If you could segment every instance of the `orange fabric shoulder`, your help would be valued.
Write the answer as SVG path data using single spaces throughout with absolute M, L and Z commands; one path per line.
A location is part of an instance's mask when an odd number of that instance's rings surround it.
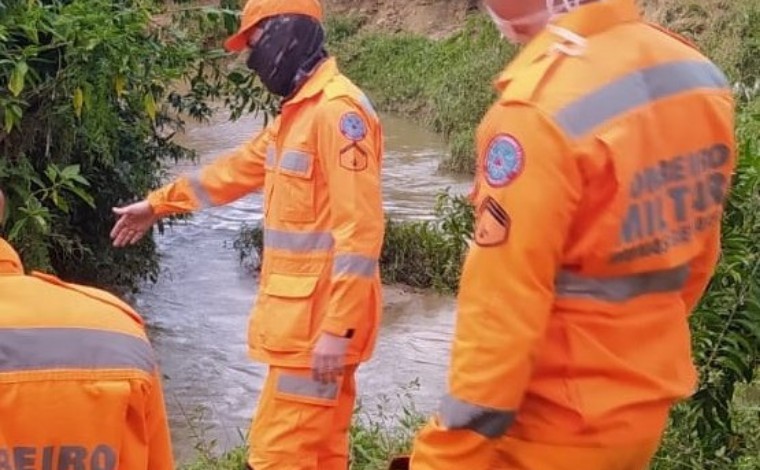
M 139 325 L 144 327 L 144 321 L 140 315 L 131 307 L 125 302 L 118 298 L 114 295 L 103 290 L 91 287 L 71 283 L 67 283 L 55 276 L 35 271 L 30 275 L 45 282 L 77 292 L 88 297 L 102 302 L 117 308 L 125 313 Z

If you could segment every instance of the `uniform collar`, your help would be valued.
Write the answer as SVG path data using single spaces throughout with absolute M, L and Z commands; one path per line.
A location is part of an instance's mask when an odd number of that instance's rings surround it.
M 559 17 L 554 23 L 558 26 L 569 30 L 583 37 L 593 36 L 621 24 L 641 20 L 641 14 L 634 0 L 600 0 L 596 2 L 584 5 L 574 11 Z
M 583 5 L 576 10 L 558 17 L 553 24 L 586 38 L 603 32 L 623 23 L 640 21 L 642 16 L 634 0 L 600 0 L 596 2 Z M 509 81 L 513 79 L 516 72 L 546 56 L 551 46 L 559 40 L 551 31 L 545 29 L 528 43 L 517 57 L 497 79 L 494 86 L 499 90 L 503 90 Z
M 0 276 L 5 275 L 18 275 L 23 274 L 23 266 L 17 252 L 2 238 L 0 238 Z
M 301 87 L 292 98 L 283 103 L 283 107 L 295 104 L 312 97 L 316 95 L 322 91 L 329 81 L 339 74 L 336 59 L 333 57 L 329 57 L 319 64 L 314 72 Z

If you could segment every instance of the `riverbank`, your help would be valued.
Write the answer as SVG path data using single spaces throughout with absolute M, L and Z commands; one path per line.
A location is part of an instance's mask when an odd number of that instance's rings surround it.
M 391 34 L 362 29 L 368 20 L 360 16 L 333 17 L 328 24 L 331 51 L 336 54 L 345 73 L 363 87 L 379 109 L 414 118 L 442 135 L 449 142 L 450 154 L 442 163 L 442 170 L 472 174 L 474 167 L 474 130 L 485 111 L 496 97 L 490 83 L 515 52 L 515 48 L 499 38 L 499 34 L 486 18 L 480 15 L 472 15 L 467 18 L 462 29 L 443 39 L 438 40 L 408 33 Z
M 428 418 L 415 407 L 411 394 L 417 387 L 414 382 L 392 394 L 384 395 L 381 401 L 369 412 L 361 403 L 357 406 L 354 419 L 350 429 L 350 470 L 386 470 L 390 459 L 395 456 L 407 454 L 411 451 L 413 439 L 417 431 Z M 243 470 L 246 459 L 247 447 L 245 437 L 241 435 L 241 445 L 229 452 L 219 455 L 208 441 L 200 439 L 197 446 L 199 456 L 194 462 L 181 466 L 179 470 Z
M 428 418 L 416 409 L 407 391 L 402 390 L 393 396 L 387 397 L 385 408 L 379 406 L 379 411 L 370 416 L 360 405 L 356 410 L 350 433 L 350 448 L 351 470 L 386 470 L 392 457 L 409 453 L 412 448 L 414 436 Z M 755 388 L 745 387 L 740 390 L 737 397 L 737 405 L 733 412 L 736 424 L 735 432 L 745 440 L 742 444 L 751 451 L 736 459 L 730 459 L 724 451 L 713 455 L 706 455 L 693 441 L 693 437 L 673 420 L 657 455 L 652 463 L 651 470 L 757 470 L 760 466 L 760 453 L 753 454 L 751 450 L 760 450 L 760 435 L 757 431 L 758 417 L 760 410 L 760 382 Z M 207 441 L 199 440 L 197 447 L 199 456 L 193 463 L 182 466 L 180 470 L 242 470 L 246 460 L 247 446 L 243 444 L 229 452 L 218 455 Z M 394 413 L 388 412 L 389 405 L 402 410 Z M 241 444 L 246 440 L 241 435 Z
M 758 436 L 759 386 L 749 387 L 760 363 L 760 306 L 756 303 L 760 292 L 758 274 L 760 267 L 760 170 L 760 94 L 756 85 L 760 75 L 760 0 L 729 1 L 708 0 L 698 4 L 681 0 L 652 0 L 645 2 L 647 15 L 694 40 L 724 70 L 736 87 L 738 104 L 737 129 L 741 160 L 724 223 L 722 260 L 707 294 L 692 318 L 695 357 L 700 371 L 700 387 L 694 398 L 676 408 L 653 468 L 663 470 L 707 468 L 748 470 L 760 468 L 760 440 Z M 474 160 L 472 137 L 477 124 L 493 97 L 489 82 L 513 54 L 512 48 L 501 41 L 492 26 L 480 15 L 470 16 L 464 27 L 442 39 L 402 32 L 378 31 L 373 17 L 349 11 L 349 15 L 329 20 L 330 48 L 338 57 L 344 72 L 366 90 L 379 109 L 407 115 L 444 135 L 450 147 L 450 157 L 442 161 L 441 169 L 471 174 Z M 436 221 L 400 222 L 390 219 L 381 264 L 385 282 L 404 282 L 449 292 L 455 291 L 459 275 L 458 267 L 471 229 L 471 209 L 464 204 L 448 216 L 439 213 Z
M 463 19 L 456 15 L 443 25 L 442 31 L 453 31 L 444 37 L 416 34 L 401 30 L 392 32 L 378 28 L 378 21 L 396 23 L 386 20 L 389 1 L 379 1 L 375 10 L 358 7 L 352 9 L 340 8 L 343 16 L 332 16 L 327 23 L 330 49 L 338 58 L 344 72 L 364 88 L 379 109 L 411 117 L 443 135 L 450 145 L 450 156 L 442 161 L 441 170 L 470 173 L 474 170 L 474 134 L 477 124 L 495 98 L 492 82 L 517 50 L 500 38 L 498 32 L 484 15 L 473 13 Z M 722 68 L 733 82 L 753 86 L 760 67 L 759 20 L 760 0 L 723 1 L 712 0 L 696 3 L 683 0 L 645 0 L 643 4 L 647 18 L 663 23 L 696 42 L 704 52 Z M 441 9 L 451 8 L 448 2 L 419 2 L 428 8 L 438 3 Z

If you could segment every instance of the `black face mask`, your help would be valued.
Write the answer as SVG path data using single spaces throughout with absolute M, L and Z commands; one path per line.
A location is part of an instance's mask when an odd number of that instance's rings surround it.
M 320 24 L 310 17 L 303 15 L 282 15 L 265 20 L 262 24 L 262 35 L 251 51 L 247 61 L 248 68 L 255 72 L 270 92 L 286 98 L 296 91 L 303 81 L 327 55 L 324 49 L 324 32 Z

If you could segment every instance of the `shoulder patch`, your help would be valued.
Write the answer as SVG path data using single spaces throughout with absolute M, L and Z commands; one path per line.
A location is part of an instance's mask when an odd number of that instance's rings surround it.
M 500 204 L 490 196 L 487 196 L 480 205 L 477 212 L 477 220 L 475 230 L 475 242 L 478 246 L 485 247 L 499 246 L 508 240 L 511 226 L 511 219 L 508 214 Z
M 351 111 L 343 114 L 340 119 L 340 131 L 347 139 L 353 142 L 358 142 L 363 140 L 367 134 L 367 126 L 363 118 L 356 112 Z
M 487 149 L 483 163 L 483 173 L 487 183 L 493 187 L 502 187 L 506 186 L 516 179 L 522 173 L 524 166 L 524 150 L 520 143 L 512 136 L 508 134 L 499 134 L 491 140 Z

